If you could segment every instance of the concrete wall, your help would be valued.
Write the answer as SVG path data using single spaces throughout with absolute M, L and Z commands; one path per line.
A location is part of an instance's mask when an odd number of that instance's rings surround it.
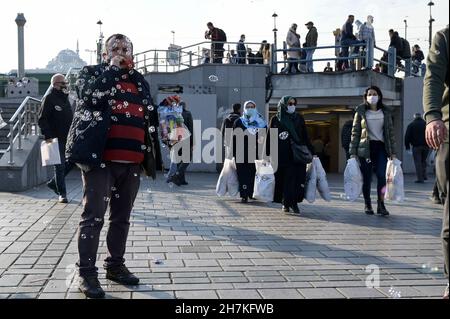
M 9 152 L 5 153 L 3 157 L 0 160 L 0 191 L 15 192 L 20 192 L 41 184 L 49 180 L 53 173 L 51 167 L 42 167 L 40 147 L 42 141 L 36 136 L 31 136 L 28 138 L 22 140 L 22 150 L 17 150 L 17 141 L 14 150 L 14 165 L 8 165 L 9 156 Z
M 419 78 L 409 77 L 404 80 L 403 97 L 402 129 L 402 141 L 401 141 L 403 157 L 403 168 L 406 173 L 415 173 L 414 161 L 412 156 L 405 152 L 404 137 L 408 126 L 412 121 L 415 113 L 424 113 L 423 108 L 423 78 Z M 429 170 L 430 172 L 433 170 Z

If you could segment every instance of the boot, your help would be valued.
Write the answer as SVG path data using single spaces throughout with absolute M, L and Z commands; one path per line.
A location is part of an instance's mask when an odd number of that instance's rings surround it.
M 375 214 L 370 200 L 365 202 L 365 213 L 368 215 L 373 215 Z
M 105 297 L 105 293 L 100 284 L 97 277 L 93 276 L 94 277 L 79 277 L 79 290 L 87 297 L 93 299 L 101 299 Z
M 300 215 L 300 210 L 297 204 L 294 204 L 292 207 L 293 213 L 299 215 Z
M 389 216 L 390 214 L 387 210 L 384 204 L 384 201 L 380 200 L 378 200 L 378 203 L 377 214 L 383 216 Z
M 115 268 L 109 269 L 107 269 L 106 278 L 117 283 L 130 286 L 133 285 L 137 285 L 139 284 L 139 280 L 135 275 L 131 273 L 125 265 L 121 265 L 121 266 Z

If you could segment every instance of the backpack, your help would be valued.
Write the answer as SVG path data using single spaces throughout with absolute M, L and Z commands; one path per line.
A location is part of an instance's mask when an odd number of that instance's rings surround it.
M 406 39 L 402 38 L 401 37 L 402 49 L 402 53 L 401 57 L 405 59 L 408 59 L 412 57 L 411 51 L 411 47 L 409 42 Z
M 221 42 L 227 42 L 227 38 L 226 34 L 223 30 L 218 28 L 217 31 L 218 29 L 218 41 Z

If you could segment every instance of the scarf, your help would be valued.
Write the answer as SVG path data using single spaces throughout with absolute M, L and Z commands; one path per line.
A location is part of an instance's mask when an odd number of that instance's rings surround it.
M 244 105 L 244 113 L 241 118 L 240 118 L 243 124 L 250 133 L 250 134 L 255 135 L 257 134 L 259 129 L 268 127 L 266 122 L 263 118 L 260 113 L 255 110 L 255 114 L 253 116 L 249 116 L 245 114 L 245 110 L 246 110 L 248 105 L 253 103 L 256 107 L 256 103 L 252 101 L 247 101 Z
M 296 116 L 296 113 L 290 115 L 287 111 L 289 99 L 290 100 L 293 98 L 290 96 L 284 96 L 280 101 L 278 105 L 278 108 L 277 117 L 282 126 L 289 132 L 292 138 L 295 142 L 299 144 L 300 142 L 300 138 L 297 133 L 295 126 L 294 120 Z

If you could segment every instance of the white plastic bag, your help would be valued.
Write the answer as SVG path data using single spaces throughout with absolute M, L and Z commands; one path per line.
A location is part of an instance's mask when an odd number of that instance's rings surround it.
M 44 141 L 41 143 L 41 150 L 42 166 L 48 166 L 57 165 L 61 164 L 61 160 L 59 151 L 59 147 L 58 138 L 54 138 L 51 143 L 46 143 L 48 142 Z
M 344 187 L 346 199 L 353 202 L 357 200 L 362 193 L 363 183 L 363 178 L 358 160 L 354 158 L 348 160 L 346 168 L 344 174 Z
M 3 119 L 0 113 L 0 129 L 1 129 L 7 125 L 7 124 Z
M 405 197 L 404 190 L 404 177 L 401 165 L 402 163 L 400 160 L 397 159 L 393 160 L 389 160 L 387 165 L 386 174 L 386 178 L 387 182 L 386 186 L 385 199 L 392 201 L 403 202 Z
M 317 182 L 317 191 L 318 189 L 320 195 L 325 201 L 330 202 L 331 200 L 331 195 L 329 185 L 327 180 L 326 173 L 323 167 L 319 158 L 318 157 L 314 157 L 313 161 L 313 165 L 315 166 Z
M 258 200 L 268 203 L 274 201 L 275 183 L 275 179 L 274 170 L 272 166 L 269 162 L 262 160 L 255 160 L 256 170 L 255 181 L 254 186 L 253 197 Z
M 216 193 L 219 197 L 223 197 L 228 193 L 229 196 L 236 197 L 239 192 L 239 184 L 237 175 L 235 162 L 234 159 L 225 159 L 224 165 L 216 186 Z
M 316 194 L 317 190 L 316 191 L 317 183 L 317 174 L 316 167 L 314 164 L 314 160 L 313 163 L 311 163 L 307 165 L 306 178 L 305 195 L 305 199 L 311 204 L 315 202 L 316 198 Z

